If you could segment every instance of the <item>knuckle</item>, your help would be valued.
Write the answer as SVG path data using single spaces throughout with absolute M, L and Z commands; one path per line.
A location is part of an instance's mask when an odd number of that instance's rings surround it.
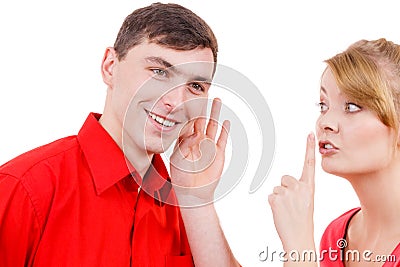
M 275 186 L 273 189 L 273 193 L 278 194 L 282 191 L 281 189 L 283 188 L 280 186 Z
M 272 205 L 272 207 L 275 206 L 275 198 L 274 194 L 270 194 L 268 197 L 268 201 L 271 207 Z
M 212 119 L 209 119 L 209 124 L 213 126 L 217 125 L 218 123 L 218 121 L 214 119 L 210 118 Z
M 288 175 L 284 175 L 283 177 L 282 175 L 281 182 L 285 182 L 289 181 L 291 176 Z

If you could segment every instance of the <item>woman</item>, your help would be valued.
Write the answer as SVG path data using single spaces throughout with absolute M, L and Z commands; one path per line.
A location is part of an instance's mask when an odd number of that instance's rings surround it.
M 321 114 L 316 123 L 316 132 L 323 171 L 348 179 L 355 191 L 361 205 L 341 215 L 329 225 L 322 236 L 319 257 L 299 259 L 290 256 L 284 266 L 317 266 L 317 261 L 322 266 L 400 266 L 400 133 L 399 129 L 400 107 L 400 46 L 384 39 L 370 41 L 362 40 L 353 44 L 345 51 L 327 60 L 327 67 L 321 78 L 320 101 L 319 105 Z M 314 162 L 314 151 L 315 145 L 314 136 L 310 134 L 307 144 L 306 159 L 302 176 L 298 180 L 290 176 L 282 176 L 281 186 L 275 187 L 268 199 L 273 212 L 276 228 L 286 251 L 296 250 L 300 252 L 307 250 L 315 250 L 313 234 Z

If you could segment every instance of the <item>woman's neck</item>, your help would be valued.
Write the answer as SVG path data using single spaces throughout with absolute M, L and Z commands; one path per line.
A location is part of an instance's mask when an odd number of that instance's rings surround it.
M 400 161 L 397 160 L 392 162 L 389 166 L 377 172 L 359 175 L 347 179 L 350 181 L 360 201 L 362 211 L 360 215 L 360 222 L 363 226 L 362 228 L 370 235 L 374 234 L 378 235 L 383 231 L 390 231 L 390 229 L 398 229 L 398 225 L 400 225 L 400 217 L 398 216 L 400 209 Z

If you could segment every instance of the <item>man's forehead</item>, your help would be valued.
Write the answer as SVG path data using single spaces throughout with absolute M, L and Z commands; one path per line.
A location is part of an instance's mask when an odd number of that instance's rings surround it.
M 213 72 L 215 64 L 214 63 L 206 62 L 192 62 L 188 63 L 185 63 L 172 66 L 171 68 L 173 68 L 176 73 L 181 76 L 184 76 L 192 80 L 206 82 L 212 83 L 213 73 Z

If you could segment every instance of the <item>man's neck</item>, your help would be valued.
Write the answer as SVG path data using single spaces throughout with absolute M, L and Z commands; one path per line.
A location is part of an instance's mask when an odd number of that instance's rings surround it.
M 143 178 L 149 168 L 154 155 L 140 148 L 132 142 L 129 141 L 129 138 L 124 138 L 124 142 L 122 142 L 122 127 L 119 125 L 117 120 L 109 117 L 105 111 L 99 120 L 99 122 L 124 153 L 128 165 L 132 166 L 136 171 Z

